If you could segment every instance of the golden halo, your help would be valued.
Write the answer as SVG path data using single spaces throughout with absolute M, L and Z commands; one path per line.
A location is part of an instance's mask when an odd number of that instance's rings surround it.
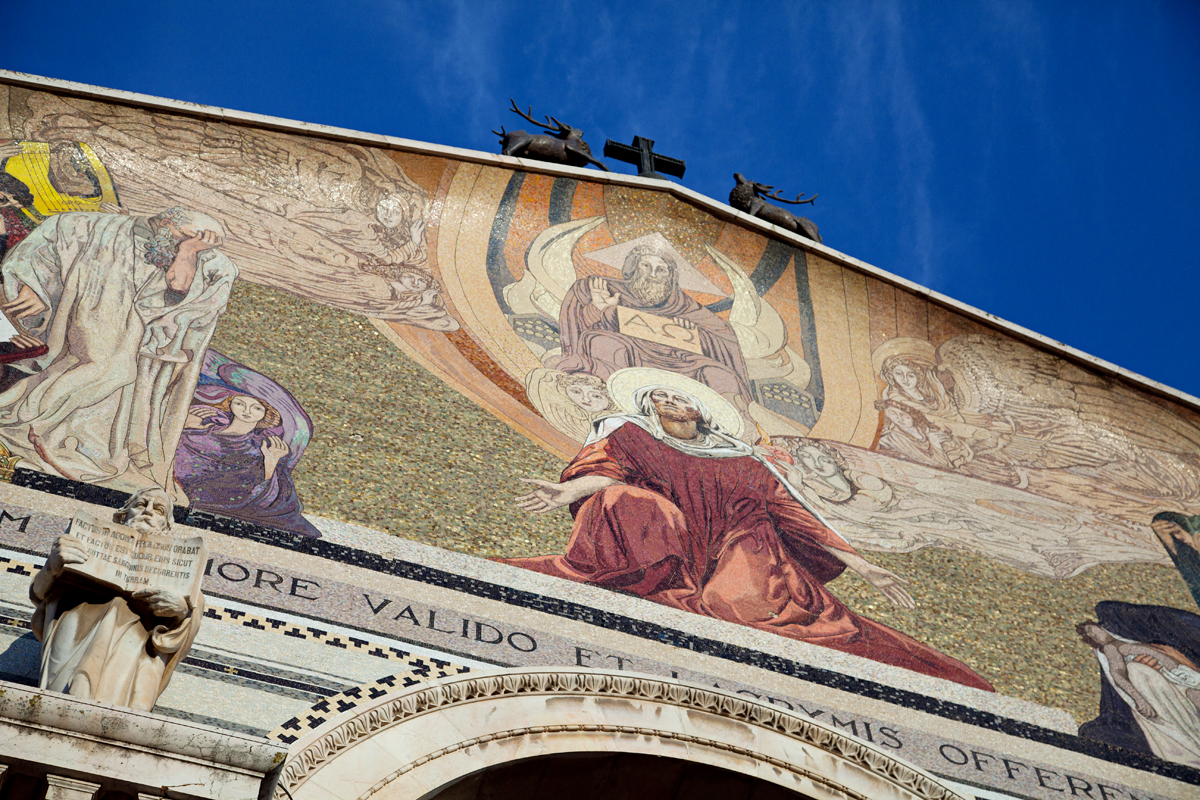
M 744 431 L 744 419 L 731 402 L 706 385 L 685 376 L 655 368 L 631 367 L 617 370 L 607 379 L 609 393 L 614 403 L 625 413 L 641 414 L 641 410 L 635 405 L 635 395 L 641 389 L 652 386 L 665 386 L 687 394 L 703 402 L 711 412 L 715 421 L 723 431 L 738 439 Z
M 872 363 L 875 377 L 879 378 L 884 360 L 893 355 L 903 354 L 920 356 L 935 364 L 937 363 L 935 349 L 931 343 L 925 340 L 907 337 L 901 337 L 887 340 L 872 352 Z

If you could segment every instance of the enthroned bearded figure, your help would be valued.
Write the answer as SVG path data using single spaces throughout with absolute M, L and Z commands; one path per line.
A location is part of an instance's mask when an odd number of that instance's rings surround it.
M 687 295 L 679 286 L 677 265 L 673 257 L 648 244 L 632 248 L 623 261 L 622 280 L 593 276 L 577 280 L 564 299 L 559 316 L 562 357 L 545 365 L 569 373 L 585 373 L 604 379 L 620 369 L 632 367 L 655 368 L 686 376 L 714 389 L 744 411 L 752 398 L 745 360 L 733 330 L 726 321 Z M 696 333 L 702 352 L 697 353 L 631 336 L 620 330 L 617 306 L 647 312 L 672 319 L 679 327 Z
M 522 509 L 539 514 L 569 505 L 575 521 L 565 555 L 502 560 L 546 574 L 626 591 L 669 606 L 749 626 L 989 691 L 992 685 L 962 663 L 884 625 L 855 614 L 824 587 L 848 566 L 881 591 L 894 604 L 911 609 L 916 605 L 896 574 L 870 563 L 808 510 L 798 493 L 763 456 L 723 428 L 722 422 L 734 429 L 739 417 L 732 407 L 719 408 L 719 422 L 711 409 L 723 400 L 695 382 L 659 373 L 667 385 L 642 385 L 632 394 L 633 411 L 598 419 L 588 442 L 563 473 L 559 484 L 531 479 L 538 489 L 516 500 Z M 624 396 L 619 375 L 609 386 L 614 399 Z

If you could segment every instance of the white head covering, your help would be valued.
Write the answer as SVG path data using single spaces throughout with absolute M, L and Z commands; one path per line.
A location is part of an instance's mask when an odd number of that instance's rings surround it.
M 639 388 L 634 395 L 634 401 L 641 413 L 620 413 L 599 418 L 593 424 L 593 429 L 587 440 L 587 445 L 607 438 L 624 424 L 633 424 L 650 433 L 654 438 L 683 453 L 702 458 L 720 458 L 749 457 L 763 465 L 788 493 L 839 539 L 845 540 L 816 509 L 759 450 L 726 433 L 714 419 L 712 413 L 702 401 L 678 389 L 662 385 L 653 385 Z M 658 389 L 678 392 L 688 397 L 700 412 L 701 420 L 697 427 L 699 433 L 694 439 L 682 440 L 668 434 L 663 428 L 659 416 L 650 399 L 651 394 Z

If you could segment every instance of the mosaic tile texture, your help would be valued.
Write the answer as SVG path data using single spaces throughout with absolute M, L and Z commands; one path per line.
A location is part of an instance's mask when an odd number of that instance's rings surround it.
M 562 548 L 570 528 L 561 518 L 528 518 L 510 500 L 523 491 L 520 479 L 529 474 L 556 474 L 565 466 L 491 415 L 458 395 L 394 348 L 365 319 L 250 283 L 238 283 L 213 347 L 274 378 L 290 389 L 317 422 L 313 439 L 294 475 L 306 511 L 371 526 L 413 539 L 482 556 L 517 553 L 531 555 Z M 314 359 L 311 355 L 335 341 L 338 358 Z
M 1061 744 L 1068 734 L 990 712 L 1015 698 L 1071 712 L 1084 727 L 1068 749 L 1127 748 L 1129 760 L 1160 758 L 1200 768 L 1200 707 L 1180 688 L 1200 680 L 1200 410 L 925 296 L 830 252 L 748 224 L 694 196 L 614 180 L 516 172 L 505 162 L 422 155 L 17 87 L 0 94 L 4 286 L 23 293 L 22 319 L 43 345 L 3 367 L 0 443 L 21 460 L 13 484 L 112 507 L 137 486 L 161 484 L 178 498 L 177 519 L 235 539 L 231 559 L 258 545 L 279 548 L 280 565 L 255 562 L 260 574 L 292 564 L 311 588 L 366 568 L 371 592 L 391 577 L 639 637 L 905 706 Z M 208 641 L 180 670 L 178 690 L 223 676 L 229 693 L 209 715 L 165 700 L 164 708 L 254 729 L 277 701 L 289 716 L 412 664 L 402 647 L 214 603 L 208 620 L 271 651 L 264 659 Z M 430 561 L 384 558 L 366 536 L 360 549 L 321 538 L 319 523 L 358 525 L 556 580 L 565 578 L 647 601 L 615 613 L 489 578 L 467 578 Z M 22 600 L 4 597 L 12 675 L 30 677 Z M 660 623 L 664 609 L 734 626 L 714 639 Z M 922 694 L 875 676 L 899 671 L 954 683 L 954 692 Z M 779 655 L 788 647 L 834 649 L 847 674 Z M 79 346 L 131 383 L 116 387 L 80 367 Z M 351 619 L 364 592 L 345 590 L 327 611 Z M 12 546 L 46 533 L 0 516 Z M 993 687 L 1002 697 L 973 709 L 948 699 Z M 322 599 L 294 591 L 278 602 L 290 612 Z M 91 304 L 60 290 L 82 276 Z M 314 573 L 296 566 L 312 556 L 329 562 Z M 237 598 L 249 571 L 225 588 Z M 28 578 L 14 561 L 5 581 Z M 868 660 L 861 674 L 839 657 Z

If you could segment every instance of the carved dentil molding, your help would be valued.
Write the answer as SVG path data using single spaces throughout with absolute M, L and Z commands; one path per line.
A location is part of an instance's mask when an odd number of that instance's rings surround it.
M 292 753 L 280 777 L 281 785 L 293 791 L 321 767 L 357 743 L 377 733 L 423 715 L 474 702 L 523 695 L 608 696 L 655 702 L 709 713 L 779 733 L 850 762 L 919 797 L 929 800 L 965 800 L 929 775 L 865 743 L 781 709 L 719 691 L 654 678 L 601 672 L 523 670 L 503 673 L 448 679 L 408 691 L 336 724 L 309 743 L 298 742 L 300 749 Z M 744 755 L 805 777 L 858 798 L 858 794 L 800 767 L 724 742 L 649 728 L 596 724 L 552 724 L 485 734 L 425 755 L 393 772 L 362 796 L 367 797 L 397 777 L 438 757 L 489 741 L 520 736 L 575 732 L 618 732 L 682 740 Z M 275 797 L 284 800 L 283 792 L 278 790 Z

